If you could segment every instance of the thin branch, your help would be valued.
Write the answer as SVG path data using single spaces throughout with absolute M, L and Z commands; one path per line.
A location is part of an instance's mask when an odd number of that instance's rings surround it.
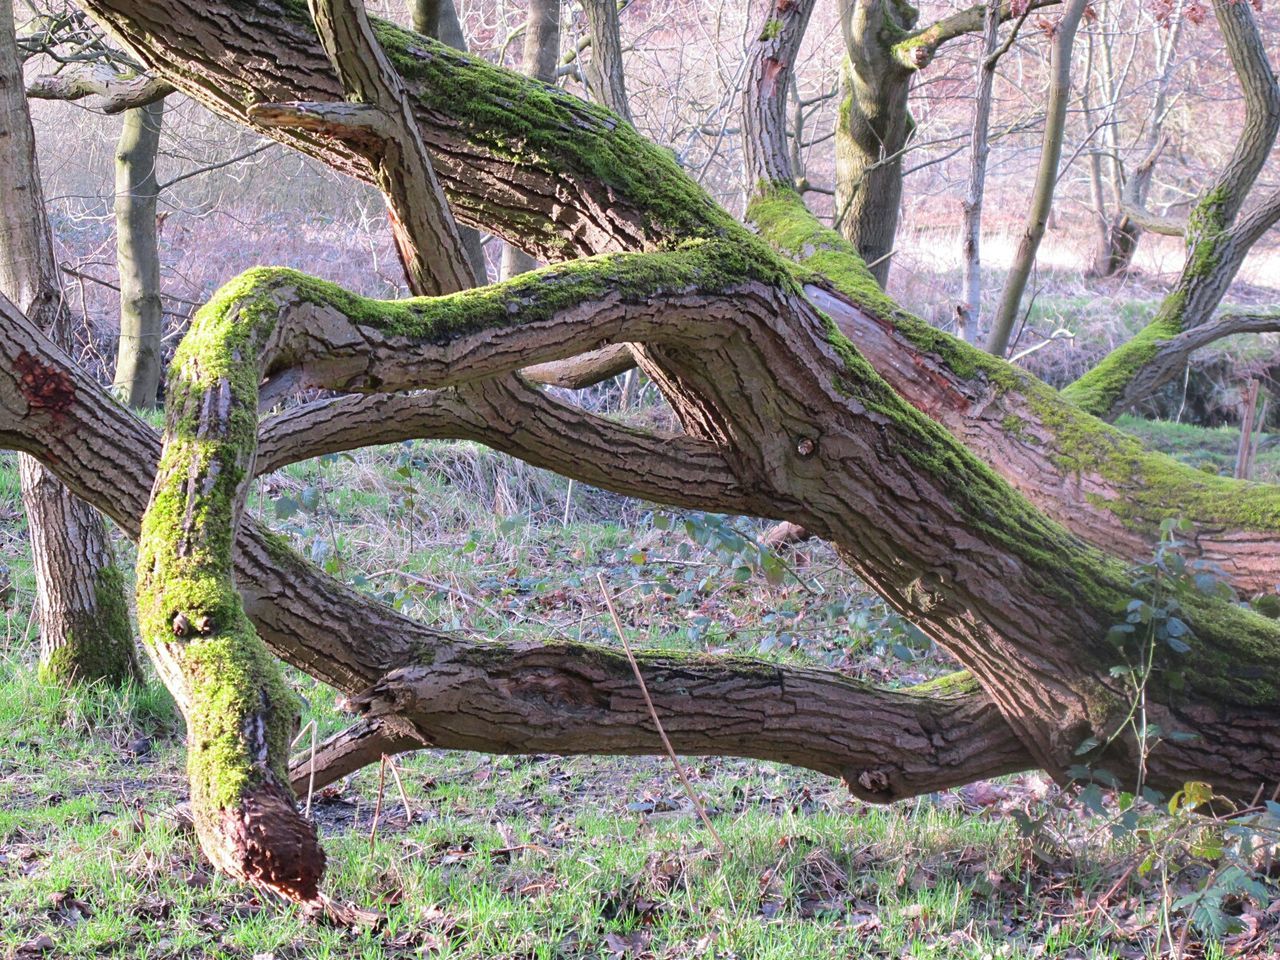
M 642 673 L 628 642 L 602 573 L 598 573 L 597 578 L 607 609 L 634 674 L 650 716 L 662 742 L 664 748 L 680 780 L 687 795 L 702 821 L 715 840 L 722 855 L 727 848 L 712 823 L 700 799 L 694 790 L 676 754 L 660 720 Z

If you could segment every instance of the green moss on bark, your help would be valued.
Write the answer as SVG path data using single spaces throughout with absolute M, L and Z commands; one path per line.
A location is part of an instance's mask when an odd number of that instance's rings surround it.
M 139 679 L 140 673 L 134 647 L 133 630 L 125 594 L 124 572 L 113 563 L 100 568 L 96 576 L 94 609 L 83 616 L 75 619 L 67 636 L 56 646 L 47 644 L 39 666 L 39 677 L 46 682 L 61 684 L 103 682 L 111 686 L 119 686 L 131 680 Z
M 288 790 L 287 753 L 299 713 L 299 702 L 286 684 L 280 669 L 248 620 L 231 576 L 236 508 L 256 444 L 259 361 L 281 308 L 280 289 L 262 281 L 271 274 L 253 271 L 230 284 L 196 316 L 171 365 L 167 394 L 165 442 L 152 499 L 143 519 L 138 556 L 138 615 L 143 641 L 153 647 L 165 673 L 180 677 L 188 729 L 188 768 L 198 829 L 217 830 L 221 811 L 235 809 L 251 789 L 270 780 Z
M 429 109 L 432 104 L 449 104 L 450 115 L 465 126 L 469 139 L 497 157 L 545 170 L 559 181 L 572 181 L 576 174 L 603 185 L 617 209 L 620 230 L 637 230 L 647 250 L 671 246 L 690 238 L 709 238 L 726 235 L 738 224 L 683 172 L 672 153 L 656 147 L 627 123 L 603 107 L 587 103 L 549 84 L 529 78 L 382 20 L 371 18 L 373 29 L 388 58 L 411 91 Z M 305 0 L 285 0 L 286 11 L 304 30 L 314 30 Z M 547 244 L 563 246 L 566 257 L 570 254 L 568 241 L 547 233 Z
M 1198 525 L 1280 533 L 1280 488 L 1204 474 L 1165 455 L 1146 449 L 1136 438 L 1064 401 L 1064 396 L 1026 372 L 933 327 L 903 310 L 879 288 L 850 244 L 836 232 L 820 224 L 791 187 L 762 185 L 747 214 L 766 242 L 797 261 L 797 280 L 837 290 L 870 314 L 888 320 L 916 347 L 930 354 L 961 380 L 980 380 L 1002 392 L 1013 391 L 1025 398 L 1039 421 L 1053 433 L 1052 452 L 1061 468 L 1080 474 L 1095 474 L 1117 485 L 1123 496 L 1094 501 L 1119 516 L 1134 529 L 1154 535 L 1163 519 L 1190 519 Z M 1027 426 L 1020 417 L 1008 416 L 1000 424 L 1013 441 L 1027 442 Z

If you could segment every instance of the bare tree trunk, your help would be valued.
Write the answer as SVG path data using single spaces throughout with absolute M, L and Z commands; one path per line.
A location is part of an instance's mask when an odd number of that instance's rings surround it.
M 120 288 L 120 334 L 113 387 L 130 407 L 144 409 L 156 406 L 162 373 L 161 354 L 163 319 L 160 291 L 160 268 L 156 214 L 159 190 L 156 170 L 164 104 L 164 99 L 125 111 L 116 153 L 115 190 L 116 248 Z
M 467 47 L 464 31 L 453 0 L 409 0 L 413 27 L 416 32 L 435 38 L 453 48 L 466 51 Z M 488 269 L 480 232 L 473 227 L 460 227 L 459 232 L 466 255 L 479 284 L 488 283 Z
M 138 675 L 122 572 L 116 565 L 103 519 L 90 507 L 74 497 L 36 459 L 20 456 L 20 475 L 36 578 L 41 647 L 40 663 L 42 675 L 60 682 L 104 680 L 115 685 Z M 11 4 L 0 8 L 0 184 L 0 290 L 63 344 L 69 339 L 69 317 L 62 299 L 43 199 L 17 49 Z M 18 370 L 56 394 L 62 382 L 44 378 L 35 357 L 17 358 Z
M 1051 74 L 1042 150 L 1026 226 L 1003 290 L 1002 299 L 987 341 L 987 351 L 1001 357 L 1005 355 L 1020 310 L 1022 299 L 1052 207 L 1065 131 L 1066 111 L 1071 92 L 1070 62 L 1075 36 L 1088 0 L 1069 0 L 1056 26 L 1051 52 Z
M 592 98 L 631 123 L 632 119 L 625 83 L 618 6 L 616 0 L 582 0 L 588 23 L 591 44 L 590 55 L 586 68 L 587 85 Z
M 963 202 L 964 228 L 963 256 L 965 265 L 965 283 L 963 296 L 964 314 L 960 335 L 969 343 L 976 343 L 981 319 L 981 260 L 980 255 L 982 212 L 987 162 L 990 150 L 988 135 L 991 111 L 999 24 L 1000 0 L 989 0 L 985 12 L 981 52 L 978 59 L 975 106 L 971 139 L 971 163 L 967 192 Z
M 836 167 L 836 225 L 868 264 L 874 277 L 883 288 L 888 282 L 902 191 L 902 155 L 914 126 L 906 106 L 913 71 L 897 59 L 886 37 L 906 35 L 916 23 L 917 9 L 900 0 L 846 0 L 842 5 L 841 20 L 848 57 L 841 71 L 842 99 L 838 116 L 835 145 Z
M 546 83 L 554 83 L 560 54 L 560 0 L 530 0 L 525 29 L 521 68 L 526 75 Z M 506 279 L 536 268 L 540 261 L 509 243 L 504 246 L 501 267 L 501 278 Z

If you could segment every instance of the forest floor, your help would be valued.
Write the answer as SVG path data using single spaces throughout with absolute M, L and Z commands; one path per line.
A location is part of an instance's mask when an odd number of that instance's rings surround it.
M 1280 956 L 1280 901 L 1266 876 L 1234 877 L 1223 824 L 1169 814 L 1117 792 L 1070 796 L 1033 773 L 877 808 L 853 800 L 837 781 L 781 765 L 741 760 L 685 760 L 686 770 L 724 846 L 702 825 L 668 761 L 660 758 L 491 757 L 430 750 L 399 757 L 380 783 L 379 768 L 367 769 L 311 798 L 330 858 L 329 894 L 386 915 L 378 928 L 352 931 L 320 926 L 211 873 L 190 838 L 168 816 L 185 791 L 179 720 L 166 693 L 153 682 L 120 692 L 57 690 L 37 680 L 30 623 L 32 580 L 13 462 L 0 462 L 0 552 L 13 586 L 0 661 L 0 956 L 187 958 L 469 957 L 478 958 L 1080 958 Z M 851 579 L 825 547 L 808 545 L 781 559 L 752 545 L 760 527 L 702 515 L 673 515 L 574 485 L 467 444 L 413 443 L 297 465 L 262 481 L 249 506 L 334 574 L 431 623 L 490 636 L 614 641 L 596 579 L 600 572 L 612 586 L 632 645 L 731 652 L 828 667 L 890 684 L 915 683 L 948 669 L 944 659 Z M 1231 432 L 1131 423 L 1135 433 L 1201 466 L 1224 460 L 1233 452 Z M 332 690 L 294 674 L 321 737 L 343 726 Z M 1273 444 L 1258 454 L 1258 478 L 1280 480 L 1280 450 Z

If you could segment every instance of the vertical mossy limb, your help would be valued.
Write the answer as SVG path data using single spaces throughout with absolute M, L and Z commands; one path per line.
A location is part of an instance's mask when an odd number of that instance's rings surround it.
M 325 860 L 312 826 L 296 814 L 287 773 L 288 749 L 298 724 L 300 703 L 248 618 L 232 577 L 234 536 L 256 445 L 258 384 L 280 307 L 271 286 L 259 287 L 250 280 L 200 311 L 174 357 L 166 395 L 166 429 L 156 484 L 143 520 L 138 553 L 138 614 L 143 641 L 185 714 L 188 733 L 188 767 L 194 823 L 203 848 L 215 864 L 238 879 L 257 882 L 299 901 L 316 898 Z

